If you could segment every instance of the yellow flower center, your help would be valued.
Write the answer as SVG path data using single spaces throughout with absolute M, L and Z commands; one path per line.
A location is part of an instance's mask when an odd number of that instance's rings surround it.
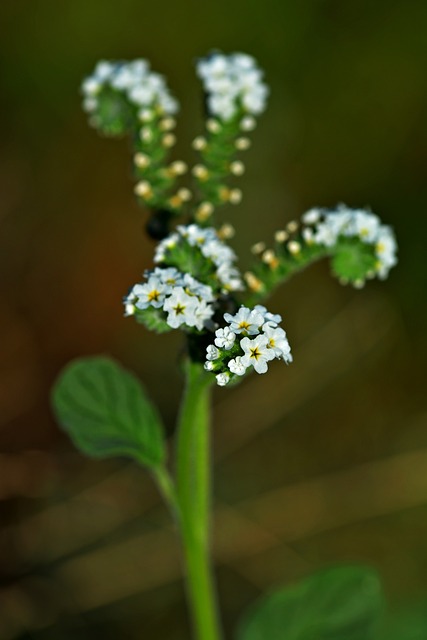
M 262 355 L 258 348 L 259 347 L 255 347 L 250 349 L 250 353 L 251 353 L 250 357 L 255 359 L 258 360 L 261 356 Z

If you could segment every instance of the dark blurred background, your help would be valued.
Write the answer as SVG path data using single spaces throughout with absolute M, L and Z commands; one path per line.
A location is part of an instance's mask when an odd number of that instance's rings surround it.
M 244 269 L 249 263 L 249 247 L 312 206 L 368 205 L 397 231 L 400 263 L 385 283 L 372 282 L 362 292 L 338 286 L 323 263 L 302 274 L 272 297 L 268 307 L 282 313 L 295 358 L 290 368 L 275 364 L 267 377 L 253 376 L 236 389 L 215 393 L 215 560 L 225 624 L 229 636 L 242 610 L 263 591 L 290 582 L 333 562 L 369 563 L 380 571 L 391 607 L 423 598 L 427 591 L 427 415 L 425 399 L 426 312 L 427 10 L 426 0 L 265 0 L 167 1 L 3 0 L 0 6 L 1 139 L 0 164 L 0 352 L 0 491 L 1 533 L 0 637 L 4 639 L 135 638 L 189 638 L 178 545 L 166 514 L 146 473 L 123 461 L 95 462 L 81 458 L 55 424 L 49 408 L 49 390 L 56 375 L 68 360 L 81 354 L 108 353 L 139 374 L 161 410 L 170 434 L 182 386 L 176 360 L 182 335 L 155 336 L 122 315 L 121 297 L 151 263 L 153 246 L 142 234 L 147 214 L 137 208 L 132 192 L 130 152 L 126 142 L 101 139 L 88 126 L 80 107 L 79 84 L 100 58 L 150 58 L 154 69 L 165 74 L 182 104 L 175 157 L 194 162 L 189 141 L 202 130 L 199 86 L 194 74 L 194 59 L 214 48 L 252 53 L 260 62 L 272 91 L 268 112 L 259 121 L 242 180 L 244 203 L 220 213 L 239 230 L 234 242 Z

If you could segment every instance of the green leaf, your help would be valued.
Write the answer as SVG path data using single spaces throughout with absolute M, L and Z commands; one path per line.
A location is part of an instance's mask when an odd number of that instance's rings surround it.
M 383 603 L 381 586 L 377 574 L 368 568 L 352 566 L 331 568 L 311 576 L 293 587 L 283 589 L 266 597 L 256 604 L 245 618 L 237 635 L 238 640 L 373 640 L 382 615 Z
M 117 363 L 107 357 L 100 356 L 74 360 L 64 368 L 53 388 L 52 397 L 53 408 L 59 423 L 79 449 L 88 456 L 100 458 L 119 456 L 130 457 L 143 464 L 156 467 L 163 463 L 165 455 L 161 421 L 154 407 L 148 399 L 142 386 L 136 378 Z
M 397 612 L 390 617 L 384 627 L 383 631 L 378 640 L 425 640 L 427 637 L 427 600 Z

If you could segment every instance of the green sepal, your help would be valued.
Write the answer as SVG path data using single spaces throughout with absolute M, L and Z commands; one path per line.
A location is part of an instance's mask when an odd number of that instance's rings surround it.
M 122 93 L 109 87 L 103 87 L 97 97 L 98 106 L 92 117 L 92 121 L 98 130 L 106 135 L 114 137 L 124 135 L 134 130 L 137 125 L 137 116 L 135 107 L 131 104 Z
M 167 324 L 164 313 L 162 309 L 157 309 L 153 307 L 148 307 L 147 309 L 141 310 L 136 308 L 135 313 L 135 318 L 137 322 L 142 324 L 148 329 L 160 334 L 172 331 L 172 327 L 168 324 Z
M 371 569 L 358 566 L 347 566 L 327 569 L 311 576 L 294 586 L 280 590 L 264 598 L 256 604 L 245 618 L 237 634 L 237 640 L 373 640 L 382 620 L 383 608 L 383 594 L 377 574 Z
M 348 239 L 340 238 L 334 249 L 334 254 L 331 260 L 331 267 L 334 274 L 340 279 L 347 280 L 351 282 L 364 281 L 369 273 L 374 273 L 377 259 L 374 253 L 374 247 L 370 244 L 366 244 L 355 238 Z
M 90 457 L 105 458 L 120 456 L 129 457 L 148 467 L 159 467 L 165 459 L 165 450 L 162 423 L 157 411 L 146 395 L 145 390 L 135 376 L 108 357 L 97 356 L 74 360 L 66 366 L 55 383 L 52 393 L 52 406 L 58 422 L 79 450 Z

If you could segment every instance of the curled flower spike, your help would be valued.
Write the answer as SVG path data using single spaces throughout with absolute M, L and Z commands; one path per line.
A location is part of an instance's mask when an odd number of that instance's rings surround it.
M 231 178 L 241 176 L 245 170 L 244 164 L 235 157 L 236 153 L 250 148 L 250 140 L 243 134 L 252 131 L 256 125 L 255 117 L 261 114 L 265 108 L 269 89 L 262 80 L 263 74 L 252 57 L 242 53 L 227 55 L 220 53 L 215 53 L 197 62 L 196 71 L 202 81 L 206 99 L 206 105 L 209 116 L 206 125 L 207 137 L 198 136 L 193 143 L 194 148 L 198 150 L 202 157 L 202 163 L 195 166 L 193 172 L 198 184 L 201 203 L 208 203 L 212 207 L 211 216 L 215 207 L 225 204 L 239 204 L 242 198 L 241 190 L 227 187 L 227 181 Z M 199 224 L 203 224 L 208 220 L 205 216 L 206 210 L 196 211 L 195 219 Z
M 279 327 L 282 316 L 270 313 L 264 306 L 258 305 L 252 309 L 242 306 L 234 316 L 228 313 L 223 316 L 228 325 L 217 329 L 215 333 L 214 345 L 208 345 L 206 352 L 205 370 L 215 373 L 218 386 L 223 386 L 243 376 L 252 368 L 259 374 L 267 372 L 269 362 L 275 359 L 281 359 L 288 363 L 292 362 L 291 350 L 285 331 Z
M 367 277 L 377 276 L 382 279 L 386 278 L 391 268 L 397 264 L 397 244 L 391 227 L 381 224 L 379 217 L 369 211 L 358 209 L 352 210 L 342 205 L 337 210 L 321 212 L 319 221 L 315 223 L 311 240 L 313 244 L 322 245 L 326 247 L 337 247 L 334 266 L 336 274 L 340 277 L 355 282 L 363 281 Z M 364 245 L 368 249 L 363 266 L 351 264 L 352 255 L 357 249 L 357 245 Z M 368 255 L 372 259 L 368 261 Z M 367 268 L 369 262 L 371 268 Z
M 90 114 L 90 123 L 104 134 L 118 137 L 126 133 L 131 134 L 134 147 L 134 171 L 137 182 L 134 189 L 136 196 L 151 208 L 164 211 L 179 212 L 188 198 L 188 190 L 179 190 L 174 194 L 170 194 L 178 176 L 186 172 L 185 162 L 177 161 L 168 166 L 166 160 L 170 149 L 175 143 L 175 136 L 171 131 L 175 126 L 175 120 L 172 116 L 178 111 L 178 102 L 171 94 L 163 77 L 151 70 L 148 62 L 142 59 L 129 62 L 119 61 L 98 63 L 93 73 L 82 83 L 82 92 L 84 97 L 83 108 Z M 151 224 L 148 229 L 149 234 L 155 225 Z M 154 237 L 158 237 L 159 232 L 154 229 Z
M 315 208 L 308 211 L 301 218 L 302 226 L 295 221 L 288 223 L 286 229 L 276 232 L 275 237 L 276 243 L 275 250 L 265 250 L 264 243 L 257 243 L 261 250 L 252 252 L 259 257 L 251 275 L 253 286 L 247 281 L 255 299 L 269 291 L 300 269 L 323 257 L 330 257 L 333 272 L 342 284 L 350 283 L 357 288 L 361 288 L 367 279 L 371 279 L 377 276 L 381 279 L 386 278 L 390 270 L 397 262 L 397 246 L 394 234 L 390 227 L 382 224 L 378 216 L 369 211 L 361 209 L 352 209 L 342 205 L 333 210 Z

